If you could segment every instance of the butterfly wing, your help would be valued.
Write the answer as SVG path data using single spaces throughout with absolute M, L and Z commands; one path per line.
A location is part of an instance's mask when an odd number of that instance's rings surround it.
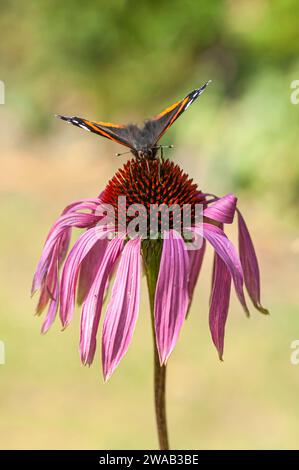
M 104 122 L 95 122 L 84 119 L 77 117 L 69 117 L 65 116 L 57 115 L 57 117 L 76 126 L 107 138 L 132 149 L 134 149 L 134 145 L 130 138 L 130 134 L 127 127 L 123 125 Z
M 152 119 L 146 122 L 145 126 L 151 135 L 152 143 L 153 147 L 157 142 L 175 121 L 204 91 L 207 87 L 211 81 L 209 81 L 199 88 L 194 90 L 188 94 L 185 98 L 175 103 L 160 113 Z

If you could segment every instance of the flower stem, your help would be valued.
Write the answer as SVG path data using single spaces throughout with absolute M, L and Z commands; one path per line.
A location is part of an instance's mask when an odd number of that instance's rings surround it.
M 161 366 L 156 342 L 154 316 L 154 303 L 156 286 L 159 270 L 160 260 L 162 245 L 161 240 L 153 240 L 143 244 L 143 257 L 147 281 L 148 286 L 150 306 L 152 325 L 154 348 L 154 386 L 155 406 L 157 430 L 160 450 L 169 450 L 168 434 L 167 429 L 165 392 L 166 384 L 166 365 Z
M 168 433 L 167 429 L 166 410 L 165 396 L 166 376 L 166 365 L 160 366 L 159 358 L 156 347 L 155 345 L 154 356 L 154 385 L 155 399 L 156 421 L 159 442 L 160 450 L 169 450 Z

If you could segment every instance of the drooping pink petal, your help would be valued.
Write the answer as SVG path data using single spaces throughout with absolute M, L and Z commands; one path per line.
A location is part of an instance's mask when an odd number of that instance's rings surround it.
M 59 303 L 59 270 L 64 260 L 68 250 L 71 236 L 71 230 L 73 226 L 82 227 L 86 228 L 93 225 L 102 218 L 99 216 L 95 217 L 96 208 L 102 203 L 100 197 L 97 199 L 88 199 L 75 202 L 66 207 L 59 218 L 56 221 L 49 232 L 44 247 L 43 252 L 33 279 L 32 288 L 32 294 L 38 289 L 40 289 L 40 294 L 36 312 L 39 316 L 49 303 L 48 311 L 42 326 L 42 333 L 46 332 L 54 321 Z M 79 213 L 79 210 L 91 210 L 94 214 Z
M 174 238 L 174 230 L 169 231 L 169 238 L 164 238 L 155 296 L 155 329 L 157 346 L 161 365 L 166 362 L 174 347 L 177 341 L 180 330 L 186 315 L 189 301 L 188 280 L 189 265 L 188 252 L 186 249 L 184 240 L 176 233 Z
M 222 361 L 224 344 L 225 325 L 227 318 L 230 298 L 231 282 L 231 275 L 225 263 L 219 255 L 215 252 L 214 260 L 212 289 L 210 303 L 209 323 L 212 339 L 218 351 L 219 357 Z
M 59 217 L 51 229 L 48 236 L 43 249 L 42 255 L 38 264 L 36 272 L 35 271 L 32 287 L 32 294 L 38 289 L 40 288 L 47 274 L 47 271 L 53 255 L 56 244 L 60 243 L 63 238 L 68 239 L 70 235 L 69 229 L 74 226 L 81 228 L 87 228 L 94 225 L 99 221 L 99 217 L 92 214 L 82 213 L 76 213 L 70 212 Z M 59 254 L 59 259 L 63 256 Z
M 226 236 L 222 229 L 218 227 L 204 222 L 203 227 L 203 235 L 206 240 L 211 244 L 216 252 L 222 259 L 225 263 L 230 272 L 233 279 L 237 295 L 247 315 L 249 314 L 244 295 L 243 288 L 243 275 L 241 263 L 239 259 L 238 255 L 233 245 L 230 241 Z
M 62 215 L 72 212 L 76 212 L 80 210 L 90 210 L 94 213 L 100 205 L 101 201 L 100 199 L 87 199 L 74 202 L 68 206 L 63 210 Z M 59 256 L 59 267 L 64 260 L 68 250 L 71 237 L 71 231 L 72 227 L 65 229 L 61 237 L 60 243 Z M 94 223 L 94 220 L 91 221 Z
M 188 311 L 190 308 L 191 304 L 195 287 L 200 273 L 205 252 L 206 244 L 204 239 L 202 245 L 199 249 L 193 250 L 188 250 L 189 260 L 189 269 L 188 284 L 189 300 L 189 304 Z
M 190 250 L 188 251 L 189 259 L 189 268 L 188 285 L 188 289 L 190 298 L 192 298 L 193 292 L 196 285 L 201 268 L 205 252 L 206 245 L 205 240 L 203 240 L 202 245 L 199 249 L 195 250 Z
M 212 273 L 211 285 L 210 300 L 210 304 L 211 304 L 213 288 L 216 272 L 216 253 L 215 251 L 214 256 L 213 266 Z M 220 224 L 219 227 L 223 232 L 223 224 Z
M 47 273 L 42 283 L 41 288 L 39 299 L 36 310 L 36 314 L 40 315 L 43 311 L 50 300 L 50 303 L 46 317 L 45 321 L 42 328 L 42 332 L 48 330 L 55 318 L 59 300 L 58 292 L 59 290 L 59 267 L 62 261 L 65 252 L 66 246 L 69 242 L 69 238 L 68 233 L 65 233 L 59 242 L 55 244 L 51 258 L 49 260 L 49 264 L 48 268 Z
M 59 249 L 58 244 L 55 248 L 53 255 L 51 259 L 47 275 L 42 285 L 39 299 L 38 304 L 36 310 L 37 315 L 41 314 L 47 305 L 50 299 L 57 300 L 56 294 L 58 274 L 58 253 Z
M 107 280 L 104 292 L 103 301 L 104 302 L 105 302 L 108 296 L 109 292 L 109 288 L 112 282 L 115 277 L 118 268 L 119 260 L 120 262 L 120 257 L 118 257 L 111 270 L 107 279 Z
M 59 263 L 58 257 L 59 251 L 59 247 L 58 244 L 55 248 L 54 252 L 49 268 L 47 277 L 44 282 L 41 289 L 39 301 L 36 310 L 37 315 L 41 314 L 49 302 L 48 310 L 42 325 L 41 332 L 46 333 L 52 324 L 56 316 L 59 300 L 59 281 L 58 277 Z
M 81 264 L 79 277 L 77 297 L 77 301 L 80 306 L 85 298 L 93 282 L 100 265 L 102 262 L 108 243 L 108 239 L 106 238 L 95 243 L 83 260 Z
M 62 213 L 62 215 L 70 212 L 75 212 L 79 210 L 87 210 L 96 211 L 97 207 L 101 204 L 101 199 L 99 195 L 99 198 L 92 198 L 76 201 L 66 206 Z
M 54 289 L 54 295 L 50 300 L 48 310 L 43 323 L 42 326 L 41 331 L 43 334 L 47 332 L 54 321 L 55 319 L 58 308 L 59 300 L 59 291 L 58 270 L 58 266 L 56 266 L 56 275 Z
M 45 282 L 41 288 L 38 303 L 36 309 L 36 315 L 41 315 L 47 305 L 50 298 L 49 291 L 48 293 L 47 284 L 46 286 Z
M 105 239 L 108 232 L 104 230 L 100 230 L 99 227 L 93 227 L 82 234 L 76 242 L 70 252 L 65 262 L 63 269 L 61 278 L 60 301 L 60 316 L 63 327 L 67 326 L 71 320 L 75 303 L 75 295 L 78 275 L 81 263 L 96 243 L 102 243 L 102 248 L 105 249 L 106 245 Z
M 93 282 L 83 303 L 82 307 L 80 333 L 80 350 L 81 360 L 83 364 L 91 364 L 93 360 L 96 347 L 96 337 L 102 308 L 103 298 L 107 284 L 108 279 L 123 248 L 124 241 L 122 237 L 116 237 L 109 241 L 105 254 L 97 272 Z
M 59 242 L 58 259 L 58 268 L 60 268 L 65 258 L 68 251 L 71 237 L 71 228 L 64 230 Z
M 214 220 L 221 223 L 231 224 L 233 221 L 236 208 L 237 198 L 233 194 L 229 194 L 221 198 L 220 198 L 206 207 L 203 212 L 203 215 L 206 217 Z
M 260 275 L 257 257 L 255 251 L 254 246 L 244 219 L 238 209 L 238 219 L 239 241 L 239 252 L 240 260 L 242 265 L 244 276 L 244 281 L 249 295 L 254 305 L 260 312 L 264 314 L 269 314 L 268 310 L 264 308 L 261 304 L 260 299 Z
M 108 305 L 103 328 L 102 345 L 102 360 L 104 379 L 108 380 L 111 375 L 126 352 L 130 344 L 136 322 L 139 308 L 140 286 L 141 254 L 141 238 L 136 238 L 127 242 L 123 250 L 112 291 L 111 299 Z

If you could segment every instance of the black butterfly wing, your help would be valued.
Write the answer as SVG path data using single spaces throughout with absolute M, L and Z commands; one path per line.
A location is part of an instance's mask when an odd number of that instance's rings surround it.
M 211 81 L 209 81 L 201 87 L 192 91 L 183 99 L 175 103 L 167 108 L 152 119 L 145 123 L 145 128 L 147 132 L 150 136 L 151 141 L 151 145 L 154 146 L 157 142 L 169 128 L 184 111 L 202 94 L 207 87 Z
M 88 131 L 95 133 L 132 149 L 134 149 L 134 144 L 131 138 L 130 132 L 126 126 L 118 124 L 114 124 L 105 122 L 95 122 L 85 119 L 77 117 L 69 117 L 65 116 L 57 115 L 57 117 L 76 126 Z

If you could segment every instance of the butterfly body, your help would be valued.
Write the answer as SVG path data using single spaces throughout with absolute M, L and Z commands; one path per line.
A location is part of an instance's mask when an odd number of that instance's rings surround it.
M 146 158 L 153 159 L 156 155 L 159 147 L 156 146 L 155 137 L 155 123 L 152 121 L 146 121 L 143 127 L 140 127 L 134 124 L 130 124 L 126 127 L 128 140 L 131 144 L 131 152 L 138 158 Z
M 201 87 L 191 92 L 184 98 L 166 109 L 152 119 L 145 121 L 143 128 L 133 124 L 123 125 L 97 121 L 92 121 L 74 116 L 70 117 L 58 115 L 57 117 L 85 130 L 95 133 L 125 146 L 128 147 L 135 157 L 139 159 L 142 158 L 152 159 L 156 158 L 157 152 L 160 147 L 157 143 L 163 135 L 173 123 L 198 97 L 206 88 L 210 82 L 207 82 Z

